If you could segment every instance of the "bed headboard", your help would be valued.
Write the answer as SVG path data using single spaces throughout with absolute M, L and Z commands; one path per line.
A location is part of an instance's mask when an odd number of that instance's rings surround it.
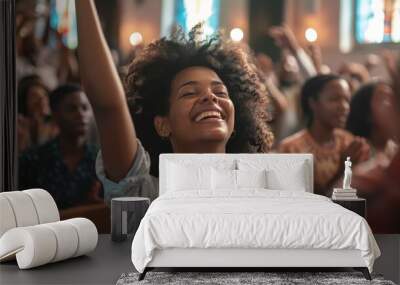
M 238 169 L 238 165 L 242 164 L 255 165 L 262 165 L 262 167 L 278 170 L 285 171 L 297 165 L 301 164 L 304 171 L 304 175 L 306 183 L 306 191 L 312 193 L 313 193 L 313 154 L 267 154 L 263 153 L 249 154 L 174 154 L 171 153 L 167 154 L 160 154 L 159 161 L 159 196 L 166 192 L 166 187 L 168 168 L 168 163 L 172 162 L 189 166 L 201 166 L 208 165 L 220 168 L 222 167 L 226 169 Z

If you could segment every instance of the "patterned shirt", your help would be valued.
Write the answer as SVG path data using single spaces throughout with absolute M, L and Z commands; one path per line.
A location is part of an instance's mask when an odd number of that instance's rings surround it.
M 19 190 L 31 188 L 42 188 L 49 192 L 55 200 L 58 207 L 62 209 L 74 206 L 85 202 L 88 194 L 98 182 L 96 177 L 95 168 L 95 163 L 97 148 L 91 145 L 85 145 L 84 155 L 76 168 L 72 173 L 68 168 L 63 159 L 60 149 L 59 137 L 58 137 L 43 145 L 29 149 L 20 156 L 19 163 Z

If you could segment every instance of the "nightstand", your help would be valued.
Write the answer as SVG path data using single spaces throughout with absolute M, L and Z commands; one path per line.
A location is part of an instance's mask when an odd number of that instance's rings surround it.
M 142 219 L 144 216 L 150 204 L 150 199 L 143 197 L 118 197 L 116 198 L 112 198 L 111 203 L 111 233 L 112 241 L 122 241 L 126 240 L 129 234 L 134 235 L 136 232 Z
M 358 214 L 364 218 L 366 218 L 366 200 L 362 198 L 358 198 L 356 199 L 332 199 L 333 202 L 338 204 L 345 208 L 354 212 Z

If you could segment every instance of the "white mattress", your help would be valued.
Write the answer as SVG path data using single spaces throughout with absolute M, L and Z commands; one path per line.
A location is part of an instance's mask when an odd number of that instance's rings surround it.
M 283 191 L 259 189 L 247 189 L 231 195 L 218 197 L 206 196 L 200 196 L 194 192 L 188 191 L 177 193 L 166 193 L 155 200 L 151 205 L 141 223 L 132 243 L 132 261 L 136 269 L 141 273 L 152 259 L 156 249 L 179 248 L 211 248 L 298 249 L 337 249 L 359 250 L 366 266 L 372 271 L 374 261 L 380 254 L 378 246 L 366 221 L 358 215 L 341 207 L 325 197 L 305 192 L 293 191 Z

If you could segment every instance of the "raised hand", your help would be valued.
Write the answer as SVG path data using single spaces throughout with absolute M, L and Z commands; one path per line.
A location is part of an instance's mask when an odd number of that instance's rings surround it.
M 273 26 L 268 30 L 268 34 L 273 38 L 277 46 L 288 49 L 292 52 L 295 52 L 299 47 L 299 45 L 295 36 L 291 29 L 287 26 Z
M 320 46 L 314 43 L 308 46 L 308 51 L 316 70 L 318 74 L 326 73 L 330 73 L 329 68 L 328 66 L 323 64 L 323 59 L 322 52 Z
M 116 182 L 120 180 L 125 176 L 132 165 L 137 149 L 137 143 L 135 131 L 126 101 L 124 90 L 120 80 L 110 52 L 101 29 L 100 23 L 93 0 L 75 0 L 77 11 L 78 35 L 79 44 L 78 47 L 80 73 L 85 90 L 93 109 L 97 125 L 99 132 L 104 165 L 108 178 Z

